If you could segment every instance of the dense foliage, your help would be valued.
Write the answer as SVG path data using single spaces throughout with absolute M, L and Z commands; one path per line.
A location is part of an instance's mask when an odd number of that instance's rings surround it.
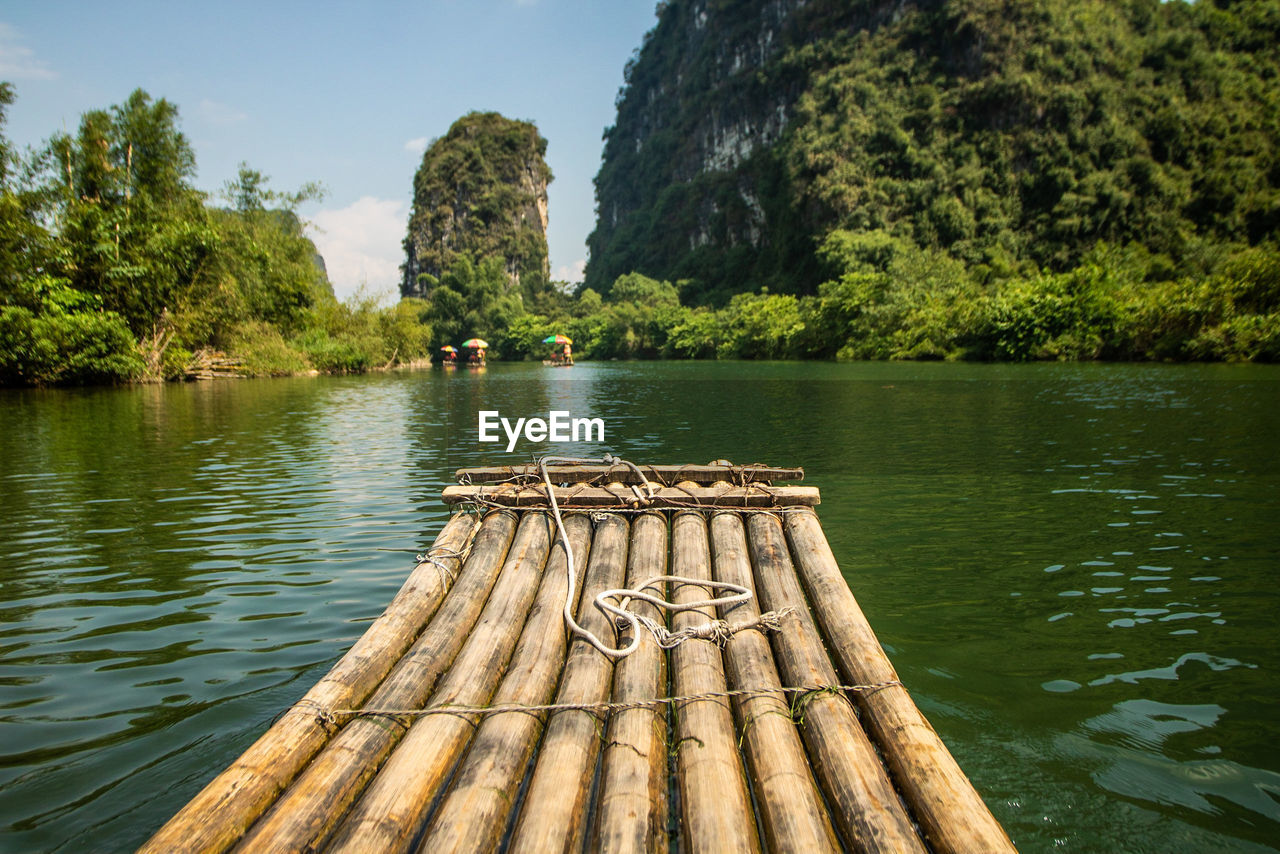
M 918 348 L 898 328 L 904 316 L 883 306 L 837 334 L 836 352 L 865 356 L 938 355 L 960 351 L 994 358 L 1107 356 L 1248 357 L 1255 333 L 1239 328 L 1215 344 L 1150 348 L 1124 331 L 1140 315 L 1159 327 L 1157 313 L 1203 299 L 1194 313 L 1206 329 L 1243 312 L 1245 327 L 1275 329 L 1275 284 L 1257 286 L 1273 301 L 1238 303 L 1232 290 L 1243 268 L 1274 276 L 1280 208 L 1280 1 L 1252 0 L 1189 3 L 1152 0 L 1050 0 L 1035 4 L 974 0 L 917 3 L 760 0 L 671 0 L 629 67 L 597 181 L 599 214 L 585 286 L 606 295 L 618 276 L 632 270 L 678 282 L 685 305 L 720 305 L 716 317 L 742 303 L 735 293 L 803 294 L 797 305 L 819 305 L 858 282 L 867 304 L 898 303 L 921 323 L 946 321 L 949 339 Z M 1032 303 L 1047 311 L 1067 282 L 1088 281 L 1137 313 L 1119 326 L 1087 324 L 1078 347 L 993 346 L 989 334 Z M 795 345 L 788 353 L 829 354 L 831 345 Z M 903 268 L 948 270 L 945 275 L 901 277 Z M 1061 317 L 1041 330 L 1053 341 Z
M 605 300 L 592 289 L 517 318 L 490 338 L 504 358 L 543 358 L 552 349 L 540 342 L 555 332 L 569 335 L 580 358 L 860 359 L 1129 360 L 1280 360 L 1280 255 L 1254 248 L 1199 257 L 1184 276 L 1154 280 L 1164 261 L 1139 247 L 1120 248 L 1101 243 L 1072 270 L 1007 279 L 995 287 L 983 284 L 948 254 L 913 252 L 895 255 L 882 271 L 866 268 L 823 283 L 816 295 L 741 293 L 720 308 L 681 306 L 677 286 L 635 274 L 618 277 Z
M 352 370 L 425 356 L 429 329 L 422 324 L 423 305 L 378 309 L 368 299 L 347 305 L 336 302 L 316 252 L 294 210 L 319 190 L 312 185 L 294 194 L 269 191 L 266 176 L 245 166 L 227 188 L 220 208 L 193 187 L 195 156 L 179 128 L 177 107 L 138 90 L 120 105 L 84 114 L 76 135 L 57 134 L 38 150 L 20 158 L 0 132 L 0 385 L 106 382 L 177 377 L 213 358 L 256 374 Z M 0 129 L 14 90 L 0 83 Z
M 1098 241 L 1139 244 L 1179 265 L 1204 241 L 1274 245 L 1280 226 L 1280 3 L 1257 0 L 1236 3 L 1082 2 L 1071 0 L 1023 4 L 968 0 L 905 18 L 900 24 L 804 47 L 798 54 L 818 69 L 795 107 L 794 131 L 781 147 L 797 208 L 807 212 L 821 236 L 836 228 L 871 235 L 888 235 L 927 249 L 943 249 L 972 266 L 1066 269 L 1079 263 Z
M 536 291 L 545 288 L 550 277 L 546 238 L 547 186 L 553 176 L 544 159 L 547 143 L 533 124 L 506 118 L 497 113 L 471 113 L 455 121 L 446 135 L 430 144 L 414 177 L 413 206 L 405 242 L 406 260 L 401 291 L 404 296 L 425 296 L 460 259 L 501 258 L 511 288 Z

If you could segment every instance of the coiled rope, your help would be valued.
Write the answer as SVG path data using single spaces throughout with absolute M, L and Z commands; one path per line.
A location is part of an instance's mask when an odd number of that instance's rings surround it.
M 638 466 L 606 453 L 602 459 L 546 456 L 538 461 L 541 478 L 544 483 L 559 537 L 566 554 L 568 582 L 563 613 L 565 623 L 572 635 L 585 641 L 602 654 L 616 661 L 626 657 L 639 648 L 641 627 L 649 631 L 660 648 L 671 649 L 689 638 L 712 640 L 722 645 L 736 632 L 750 629 L 777 630 L 779 619 L 788 612 L 768 612 L 747 623 L 731 626 L 725 620 L 714 620 L 673 632 L 654 620 L 631 611 L 628 606 L 633 601 L 643 601 L 672 614 L 701 608 L 729 606 L 750 600 L 753 594 L 750 589 L 736 584 L 670 575 L 661 575 L 649 579 L 637 589 L 617 588 L 604 591 L 595 597 L 594 606 L 609 617 L 620 627 L 631 626 L 631 639 L 627 646 L 620 648 L 611 647 L 575 620 L 573 610 L 576 594 L 575 559 L 547 469 L 548 463 L 623 465 L 632 470 L 643 484 L 643 491 L 634 484 L 632 490 L 636 497 L 631 503 L 638 508 L 648 503 L 656 490 Z M 728 595 L 686 603 L 675 603 L 644 591 L 663 582 L 694 585 L 709 589 L 729 591 Z

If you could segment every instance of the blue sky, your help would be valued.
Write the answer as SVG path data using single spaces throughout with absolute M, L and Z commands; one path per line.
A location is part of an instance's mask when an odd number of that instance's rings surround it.
M 472 110 L 490 110 L 535 123 L 548 142 L 547 160 L 556 177 L 549 189 L 549 241 L 553 278 L 579 280 L 586 255 L 585 240 L 594 225 L 593 177 L 598 169 L 604 128 L 612 124 L 625 64 L 655 21 L 655 0 L 425 0 L 417 2 L 186 2 L 7 0 L 0 6 L 0 79 L 13 82 L 17 94 L 5 133 L 19 147 L 38 145 L 55 131 L 74 132 L 84 111 L 120 103 L 137 87 L 179 106 L 182 129 L 196 150 L 199 188 L 213 192 L 234 175 L 241 160 L 270 176 L 273 189 L 292 190 L 313 179 L 328 188 L 324 201 L 303 208 L 340 298 L 365 283 L 372 292 L 396 293 L 414 172 L 427 142 L 443 135 L 454 120 Z

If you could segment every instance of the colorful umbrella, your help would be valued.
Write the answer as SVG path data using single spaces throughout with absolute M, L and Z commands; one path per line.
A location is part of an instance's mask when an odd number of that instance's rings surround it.
M 562 334 L 557 334 L 543 339 L 543 343 L 550 344 L 573 344 L 572 340 L 568 337 Z
M 487 342 L 478 338 L 472 338 L 463 342 L 462 346 L 470 348 L 475 347 L 473 348 L 487 349 L 489 346 Z
M 456 348 L 450 345 L 445 345 L 440 348 L 441 351 L 448 352 L 456 352 Z

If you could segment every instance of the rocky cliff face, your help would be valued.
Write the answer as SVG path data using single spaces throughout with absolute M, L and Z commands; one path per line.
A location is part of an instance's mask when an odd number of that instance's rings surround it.
M 659 5 L 658 22 L 628 65 L 596 182 L 598 212 L 584 284 L 606 295 L 617 276 L 631 272 L 684 283 L 680 296 L 685 303 L 722 303 L 734 293 L 768 287 L 772 292 L 807 293 L 847 271 L 885 270 L 894 258 L 944 254 L 987 277 L 1076 266 L 1099 243 L 1142 246 L 1172 269 L 1198 253 L 1200 242 L 1260 244 L 1280 238 L 1280 19 L 1275 3 L 1162 3 L 1157 0 L 747 0 L 670 0 Z
M 606 293 L 617 275 L 636 270 L 665 278 L 715 278 L 727 255 L 763 276 L 785 265 L 797 236 L 788 206 L 776 204 L 784 177 L 771 149 L 783 133 L 814 64 L 813 48 L 834 33 L 876 23 L 897 13 L 903 4 L 850 3 L 827 0 L 672 0 L 659 8 L 659 21 L 625 69 L 626 86 L 619 96 L 617 123 L 605 133 L 604 163 L 597 177 L 598 223 L 589 241 L 591 252 L 585 285 Z
M 475 260 L 496 256 L 503 258 L 511 288 L 536 287 L 550 278 L 546 236 L 548 219 L 547 186 L 553 176 L 544 159 L 546 142 L 531 123 L 507 119 L 496 113 L 472 113 L 456 121 L 447 134 L 430 145 L 415 176 L 413 208 L 404 244 L 406 253 L 401 290 L 402 297 L 421 296 L 463 255 Z

